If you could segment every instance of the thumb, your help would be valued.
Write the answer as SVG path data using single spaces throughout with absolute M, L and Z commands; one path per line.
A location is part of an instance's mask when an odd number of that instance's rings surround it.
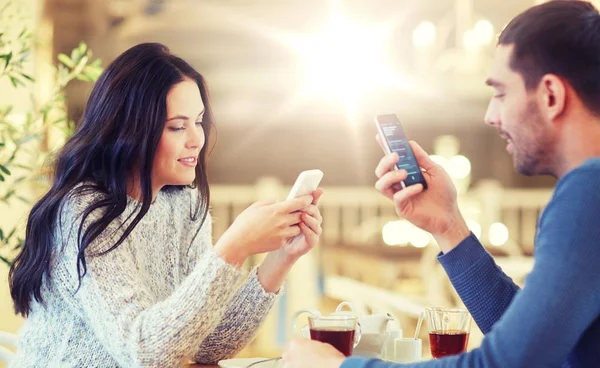
M 422 184 L 415 184 L 417 185 L 412 185 L 405 188 L 397 192 L 393 196 L 393 202 L 401 207 L 404 207 L 408 201 L 423 191 L 423 187 Z
M 438 165 L 434 162 L 423 148 L 419 144 L 414 141 L 410 141 L 409 143 L 414 153 L 419 166 L 428 171 L 437 167 Z
M 316 205 L 318 205 L 319 201 L 323 194 L 323 189 L 319 188 L 315 190 L 312 195 L 313 196 L 313 200 L 311 204 Z

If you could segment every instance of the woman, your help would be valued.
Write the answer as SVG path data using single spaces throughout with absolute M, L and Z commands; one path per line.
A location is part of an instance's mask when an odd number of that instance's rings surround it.
M 234 355 L 249 342 L 272 306 L 285 276 L 296 260 L 314 246 L 321 232 L 321 217 L 316 205 L 322 192 L 281 203 L 255 203 L 241 214 L 213 247 L 211 240 L 211 220 L 208 212 L 209 194 L 206 173 L 206 145 L 213 120 L 204 79 L 193 68 L 159 44 L 140 44 L 123 53 L 107 68 L 94 87 L 78 130 L 59 153 L 51 189 L 33 208 L 28 219 L 25 245 L 10 271 L 10 284 L 16 312 L 28 317 L 21 331 L 15 366 L 172 367 L 190 359 L 207 363 Z M 263 263 L 242 282 L 241 266 L 250 254 L 269 252 Z

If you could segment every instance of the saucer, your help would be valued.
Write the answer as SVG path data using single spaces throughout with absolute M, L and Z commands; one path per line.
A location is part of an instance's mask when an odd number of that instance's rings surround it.
M 256 363 L 270 359 L 268 358 L 263 358 L 260 357 L 256 358 L 236 358 L 232 359 L 222 360 L 218 362 L 219 367 L 224 368 L 245 368 L 249 365 L 255 363 Z M 276 362 L 271 360 L 264 362 L 264 364 L 257 364 L 251 367 L 253 368 L 273 368 L 278 366 Z

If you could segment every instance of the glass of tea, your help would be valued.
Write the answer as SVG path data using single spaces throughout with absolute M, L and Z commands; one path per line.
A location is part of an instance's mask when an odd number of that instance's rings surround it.
M 435 358 L 440 358 L 465 352 L 467 347 L 469 336 L 471 321 L 471 317 L 467 309 L 453 308 L 431 307 L 433 308 L 426 308 L 426 318 L 428 327 L 431 355 Z
M 332 345 L 345 356 L 350 356 L 354 348 L 360 340 L 360 327 L 357 331 L 357 316 L 347 316 L 335 315 L 319 316 L 313 315 L 308 318 L 308 325 L 310 333 L 310 339 L 315 340 Z

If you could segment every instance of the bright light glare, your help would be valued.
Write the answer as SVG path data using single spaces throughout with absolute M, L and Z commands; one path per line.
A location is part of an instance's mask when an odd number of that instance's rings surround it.
M 391 74 L 383 63 L 384 53 L 385 29 L 381 28 L 366 29 L 350 23 L 338 16 L 323 33 L 307 40 L 296 42 L 296 47 L 306 60 L 307 68 L 307 83 L 305 93 L 313 95 L 323 95 L 337 98 L 352 106 L 359 102 L 362 95 L 371 89 L 385 84 L 398 83 L 399 79 Z
M 410 242 L 414 247 L 419 248 L 423 248 L 427 246 L 430 242 L 430 237 L 428 233 L 422 230 L 415 227 L 413 227 L 413 228 L 410 235 Z
M 422 48 L 426 48 L 430 46 L 434 43 L 436 34 L 436 29 L 434 24 L 428 21 L 426 21 L 421 23 L 417 26 L 413 32 L 413 43 L 415 47 Z
M 384 225 L 382 232 L 382 236 L 385 243 L 390 246 L 406 246 L 409 241 L 409 237 L 411 229 L 411 225 L 405 221 L 391 221 Z
M 491 244 L 495 246 L 502 246 L 507 242 L 509 238 L 509 234 L 508 229 L 504 224 L 500 223 L 494 223 L 490 226 L 489 233 L 489 239 Z
M 450 158 L 449 163 L 448 170 L 451 176 L 456 179 L 464 179 L 470 174 L 471 170 L 471 163 L 466 157 L 461 155 L 458 155 Z
M 481 45 L 480 46 L 480 41 L 478 36 L 475 30 L 473 29 L 469 29 L 471 30 L 467 30 L 463 36 L 463 40 L 465 48 L 469 51 L 472 52 L 477 51 Z
M 481 45 L 487 45 L 491 43 L 493 39 L 494 35 L 494 29 L 492 23 L 487 20 L 479 20 L 475 25 L 474 30 Z

